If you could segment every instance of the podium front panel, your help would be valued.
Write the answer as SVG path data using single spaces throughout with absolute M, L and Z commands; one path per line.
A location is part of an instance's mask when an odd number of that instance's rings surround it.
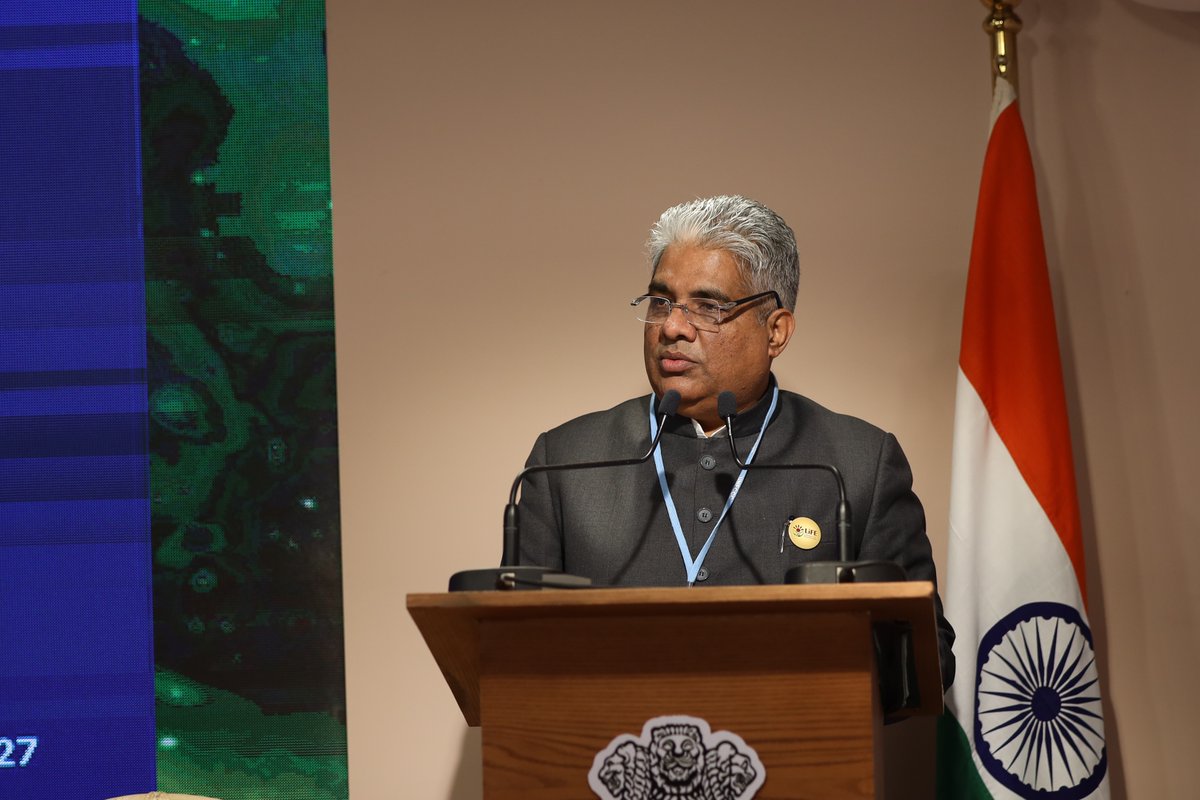
M 767 774 L 757 800 L 830 800 L 877 797 L 879 720 L 869 613 L 742 613 L 694 615 L 656 614 L 579 619 L 547 617 L 480 619 L 480 691 L 485 799 L 570 800 L 595 797 L 586 780 L 596 756 L 621 734 L 638 736 L 649 718 L 683 714 L 705 720 L 713 731 L 733 732 L 758 753 Z

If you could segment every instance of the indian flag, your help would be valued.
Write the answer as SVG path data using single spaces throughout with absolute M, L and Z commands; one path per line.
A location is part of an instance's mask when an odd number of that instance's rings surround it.
M 1083 548 L 1060 358 L 1031 158 L 1013 87 L 998 77 L 977 210 L 966 295 L 954 427 L 946 612 L 958 635 L 954 649 L 958 669 L 939 728 L 938 795 L 945 800 L 1020 798 L 1067 800 L 1108 797 L 1106 748 L 1093 636 L 1088 623 Z

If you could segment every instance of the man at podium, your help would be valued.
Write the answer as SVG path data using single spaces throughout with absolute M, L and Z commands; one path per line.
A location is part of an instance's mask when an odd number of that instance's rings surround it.
M 842 474 L 851 515 L 851 558 L 896 562 L 911 580 L 937 580 L 922 507 L 913 491 L 910 467 L 895 437 L 860 419 L 840 414 L 779 386 L 770 368 L 794 334 L 799 267 L 794 233 L 783 219 L 761 203 L 737 195 L 693 200 L 667 209 L 651 229 L 647 246 L 651 273 L 646 292 L 631 300 L 632 316 L 644 326 L 644 362 L 652 393 L 570 421 L 538 436 L 526 466 L 635 458 L 645 452 L 663 418 L 662 436 L 652 458 L 635 466 L 536 473 L 526 480 L 520 502 L 522 564 L 548 567 L 591 578 L 598 585 L 650 586 L 780 584 L 789 570 L 803 563 L 837 561 L 839 489 L 832 473 L 818 469 L 754 469 L 758 466 L 800 463 L 834 465 Z M 953 678 L 952 631 L 937 599 L 943 685 Z M 659 415 L 657 404 L 671 390 L 679 394 L 677 414 Z M 731 454 L 726 421 L 732 419 L 732 438 L 744 469 Z

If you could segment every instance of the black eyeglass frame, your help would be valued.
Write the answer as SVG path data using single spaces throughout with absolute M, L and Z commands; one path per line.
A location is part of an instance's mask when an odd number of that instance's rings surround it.
M 725 315 L 733 309 L 769 296 L 774 298 L 778 309 L 782 309 L 783 305 L 781 299 L 776 291 L 769 290 L 742 298 L 722 303 L 717 302 L 709 298 L 690 298 L 681 302 L 673 301 L 660 295 L 646 294 L 640 295 L 631 300 L 630 306 L 635 307 L 643 301 L 653 299 L 661 300 L 668 304 L 666 315 L 662 321 L 655 322 L 640 320 L 646 324 L 662 325 L 677 307 L 683 311 L 687 320 L 693 327 L 697 327 L 692 316 L 695 312 L 687 306 L 689 301 L 700 300 L 712 303 L 718 311 L 718 318 L 713 324 L 719 327 L 725 320 Z

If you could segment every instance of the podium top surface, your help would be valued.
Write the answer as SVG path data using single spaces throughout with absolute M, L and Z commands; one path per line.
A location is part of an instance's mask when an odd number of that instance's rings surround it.
M 565 589 L 409 594 L 406 605 L 456 698 L 468 724 L 479 724 L 479 625 L 494 621 L 514 621 L 528 619 L 560 619 L 581 622 L 588 618 L 599 618 L 725 615 L 812 614 L 867 614 L 872 621 L 900 621 L 912 625 L 914 646 L 919 653 L 932 654 L 918 659 L 918 681 L 923 695 L 940 701 L 941 691 L 934 612 L 934 586 L 928 581 L 810 585 Z
M 769 606 L 774 610 L 838 611 L 877 610 L 884 606 L 894 609 L 911 605 L 918 613 L 933 601 L 934 585 L 926 580 L 884 583 L 627 588 L 548 589 L 537 591 L 499 591 L 409 594 L 406 605 L 415 620 L 430 610 L 476 617 L 543 615 L 548 612 L 568 616 L 593 613 L 620 614 L 652 608 L 663 613 L 709 613 L 719 608 L 723 613 L 758 612 Z

